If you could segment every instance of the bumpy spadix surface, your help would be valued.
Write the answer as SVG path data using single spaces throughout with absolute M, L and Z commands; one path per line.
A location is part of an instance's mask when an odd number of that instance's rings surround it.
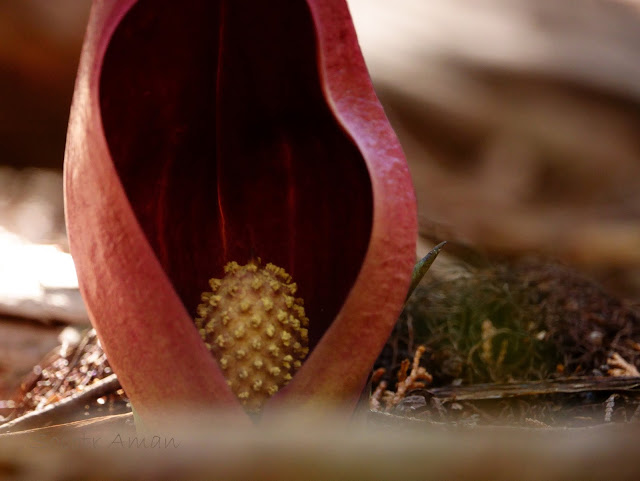
M 259 411 L 265 402 L 282 387 L 288 383 L 308 353 L 308 320 L 305 314 L 302 299 L 294 297 L 297 287 L 285 270 L 269 263 L 262 269 L 258 262 L 253 261 L 243 267 L 232 261 L 225 266 L 225 276 L 221 279 L 211 279 L 209 283 L 212 291 L 203 293 L 195 322 L 203 339 L 222 369 L 229 385 L 247 411 L 254 412 Z

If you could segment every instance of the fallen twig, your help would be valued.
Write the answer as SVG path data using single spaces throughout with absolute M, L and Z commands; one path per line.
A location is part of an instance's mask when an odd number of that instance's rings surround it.
M 120 384 L 115 374 L 112 374 L 105 378 L 94 383 L 79 393 L 66 397 L 39 410 L 33 411 L 10 421 L 0 425 L 0 434 L 14 431 L 18 429 L 22 430 L 31 428 L 48 426 L 60 422 L 64 422 L 64 418 L 83 409 L 84 405 L 91 401 L 107 394 L 111 393 L 120 388 Z
M 428 393 L 444 402 L 453 401 L 474 401 L 494 399 L 498 399 L 559 393 L 574 393 L 600 391 L 640 391 L 640 377 L 585 377 L 581 378 L 508 384 L 478 384 L 466 386 L 447 386 L 429 389 Z

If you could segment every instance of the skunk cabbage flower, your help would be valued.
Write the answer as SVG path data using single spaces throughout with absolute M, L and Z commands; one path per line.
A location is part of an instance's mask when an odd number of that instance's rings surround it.
M 375 359 L 384 344 L 405 299 L 415 255 L 416 219 L 415 200 L 405 159 L 372 88 L 344 0 L 138 0 L 94 0 L 82 53 L 70 118 L 65 161 L 65 199 L 69 240 L 84 298 L 103 348 L 141 419 L 156 419 L 170 407 L 226 407 L 248 420 L 242 408 L 252 411 L 283 403 L 354 406 Z

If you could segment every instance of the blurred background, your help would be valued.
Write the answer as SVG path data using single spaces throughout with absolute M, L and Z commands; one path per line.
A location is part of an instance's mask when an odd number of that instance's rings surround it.
M 374 84 L 408 157 L 416 189 L 423 248 L 438 240 L 450 240 L 454 250 L 495 258 L 515 258 L 530 254 L 548 257 L 579 269 L 622 297 L 639 299 L 640 279 L 640 2 L 629 0 L 584 0 L 573 2 L 539 0 L 349 0 L 349 4 Z M 88 323 L 78 294 L 64 229 L 61 176 L 67 120 L 81 44 L 90 6 L 89 0 L 1 0 L 0 5 L 0 320 L 0 398 L 55 344 L 65 323 Z
M 50 2 L 43 0 L 3 0 L 0 4 L 0 225 L 34 242 L 51 242 L 64 244 L 64 236 L 60 229 L 62 199 L 60 174 L 63 158 L 67 122 L 76 69 L 90 2 L 86 1 L 64 0 Z
M 532 251 L 578 267 L 620 293 L 636 297 L 640 287 L 640 188 L 640 111 L 638 107 L 640 91 L 640 2 L 634 0 L 558 2 L 549 0 L 400 0 L 391 6 L 385 1 L 351 0 L 350 4 L 362 47 L 379 95 L 409 159 L 418 200 L 422 236 L 459 241 L 493 254 L 519 256 Z
M 1 0 L 0 5 L 0 416 L 10 413 L 11 401 L 7 401 L 28 372 L 50 351 L 57 345 L 65 323 L 87 323 L 87 318 L 77 291 L 77 282 L 68 250 L 64 227 L 62 185 L 62 167 L 68 115 L 80 50 L 91 2 L 82 0 Z

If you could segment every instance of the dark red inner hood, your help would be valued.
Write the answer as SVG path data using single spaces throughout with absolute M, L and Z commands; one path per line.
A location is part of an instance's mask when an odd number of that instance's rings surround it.
M 110 153 L 134 212 L 158 258 L 190 314 L 194 316 L 201 292 L 208 289 L 207 279 L 221 276 L 224 263 L 234 260 L 244 264 L 254 256 L 285 268 L 298 284 L 311 324 L 311 343 L 315 344 L 339 311 L 359 271 L 372 232 L 372 186 L 363 156 L 332 114 L 321 88 L 314 22 L 306 2 L 300 0 L 210 1 L 142 0 L 135 4 L 115 31 L 104 59 L 100 87 L 100 103 L 103 125 Z

